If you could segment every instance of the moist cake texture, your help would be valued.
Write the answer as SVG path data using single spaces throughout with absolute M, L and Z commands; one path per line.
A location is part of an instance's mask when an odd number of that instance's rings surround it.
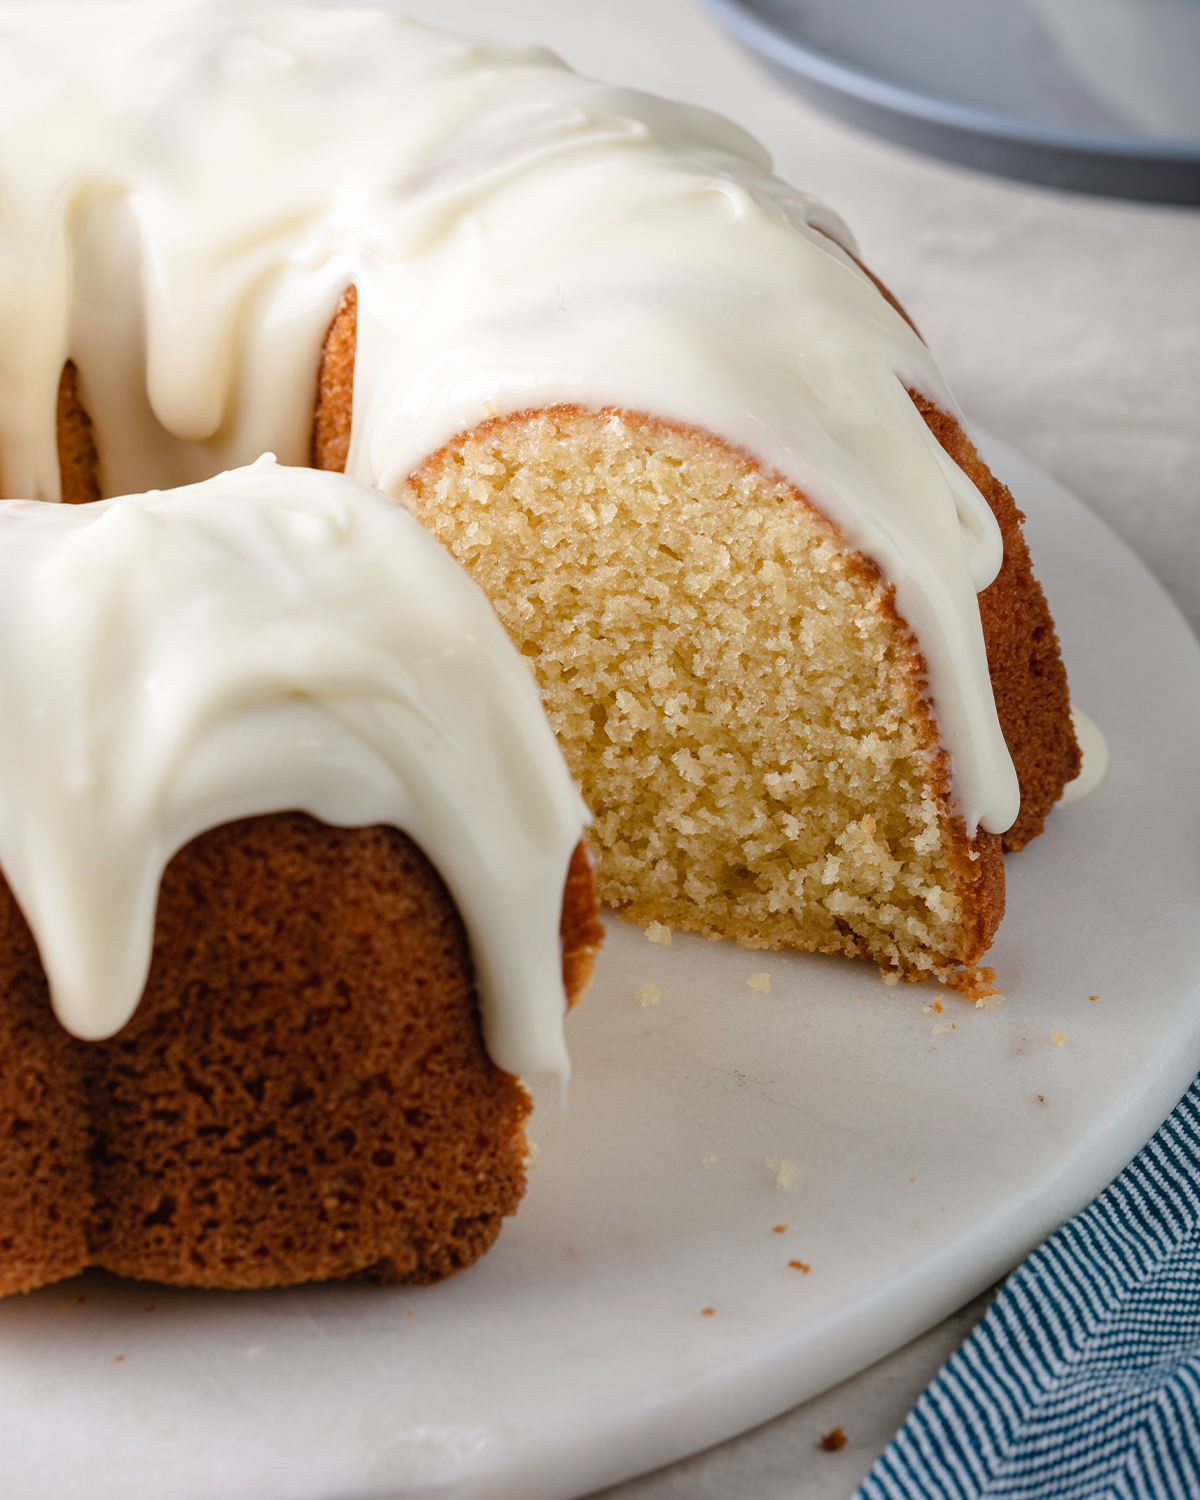
M 753 948 L 795 947 L 875 957 L 887 967 L 910 973 L 981 957 L 1002 911 L 996 836 L 968 841 L 951 816 L 935 726 L 920 695 L 919 649 L 898 620 L 878 571 L 846 551 L 833 527 L 784 481 L 766 477 L 744 456 L 698 434 L 620 413 L 558 410 L 487 424 L 422 465 L 410 483 L 411 505 L 488 593 L 515 643 L 536 666 L 548 714 L 596 818 L 591 834 L 602 900 L 632 919 L 727 937 Z
M 486 424 L 432 457 L 410 480 L 409 503 L 485 589 L 521 652 L 534 664 L 550 719 L 597 819 L 591 831 L 602 900 L 644 926 L 654 921 L 759 948 L 790 947 L 874 958 L 886 972 L 913 978 L 976 963 L 990 944 L 1004 905 L 999 837 L 980 830 L 970 839 L 951 801 L 946 758 L 927 699 L 924 662 L 884 580 L 793 487 L 711 437 L 626 413 L 557 409 Z M 1011 503 L 962 438 L 962 452 L 1007 503 L 1012 563 L 985 618 L 1010 721 L 1023 798 L 1014 848 L 1031 836 L 1077 766 L 1073 740 L 1061 733 L 1068 706 L 1066 682 L 1045 601 L 1031 575 Z M 1011 678 L 1021 669 L 1034 680 L 1034 697 Z

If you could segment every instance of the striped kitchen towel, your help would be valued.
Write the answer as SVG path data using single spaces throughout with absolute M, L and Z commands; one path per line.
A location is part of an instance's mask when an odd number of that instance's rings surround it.
M 974 1333 L 938 1374 L 858 1492 L 856 1500 L 969 1500 L 984 1496 L 1020 1500 L 1126 1500 L 1200 1498 L 1200 1078 L 1149 1144 L 1093 1204 L 1057 1232 L 1015 1271 Z

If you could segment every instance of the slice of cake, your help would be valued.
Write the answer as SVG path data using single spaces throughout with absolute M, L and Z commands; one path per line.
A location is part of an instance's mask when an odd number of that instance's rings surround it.
M 1000 832 L 968 827 L 954 795 L 953 766 L 941 738 L 922 648 L 897 611 L 894 587 L 791 483 L 707 433 L 627 412 L 549 408 L 487 423 L 443 448 L 412 474 L 407 503 L 484 587 L 521 652 L 535 668 L 548 714 L 596 819 L 590 834 L 602 900 L 641 925 L 658 922 L 755 947 L 788 947 L 872 957 L 889 974 L 914 978 L 976 964 L 989 946 L 1005 907 Z M 958 425 L 927 406 L 928 420 L 991 502 L 1006 533 L 1005 567 L 981 598 L 985 638 L 1004 729 L 1021 780 L 1021 810 L 1004 836 L 1014 849 L 1036 834 L 1077 764 L 1066 685 L 1049 611 L 1032 575 L 1011 496 L 988 472 Z

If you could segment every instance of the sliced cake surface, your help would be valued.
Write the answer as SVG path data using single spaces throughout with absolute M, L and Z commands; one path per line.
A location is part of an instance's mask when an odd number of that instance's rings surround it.
M 519 648 L 535 666 L 550 718 L 597 819 L 591 832 L 603 899 L 632 918 L 732 938 L 749 947 L 787 946 L 874 957 L 884 969 L 911 977 L 976 963 L 989 945 L 1005 906 L 999 835 L 979 831 L 971 838 L 955 808 L 919 645 L 898 615 L 889 585 L 790 484 L 705 434 L 626 413 L 558 408 L 485 424 L 432 457 L 410 479 L 409 504 L 484 586 Z M 1044 601 L 1018 551 L 1008 587 L 1030 607 L 994 620 L 990 640 L 1002 691 L 1008 674 L 1023 663 L 1042 696 L 1009 687 L 1014 747 L 1024 774 L 1021 828 L 1030 836 L 1074 769 L 1065 680 Z

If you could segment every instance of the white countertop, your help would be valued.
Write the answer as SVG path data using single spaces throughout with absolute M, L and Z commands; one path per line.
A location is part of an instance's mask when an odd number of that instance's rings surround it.
M 892 148 L 823 116 L 770 79 L 687 0 L 408 0 L 408 12 L 429 23 L 525 43 L 547 43 L 582 71 L 724 112 L 767 142 L 782 176 L 828 200 L 851 224 L 867 262 L 904 304 L 929 343 L 967 413 L 1029 456 L 1094 507 L 1157 574 L 1195 629 L 1200 619 L 1200 212 L 1092 199 L 986 178 Z M 986 1295 L 919 1340 L 834 1390 L 738 1440 L 606 1492 L 603 1500 L 831 1500 L 851 1494 L 933 1373 L 983 1313 Z M 849 1440 L 838 1453 L 821 1450 L 819 1436 L 841 1426 Z

